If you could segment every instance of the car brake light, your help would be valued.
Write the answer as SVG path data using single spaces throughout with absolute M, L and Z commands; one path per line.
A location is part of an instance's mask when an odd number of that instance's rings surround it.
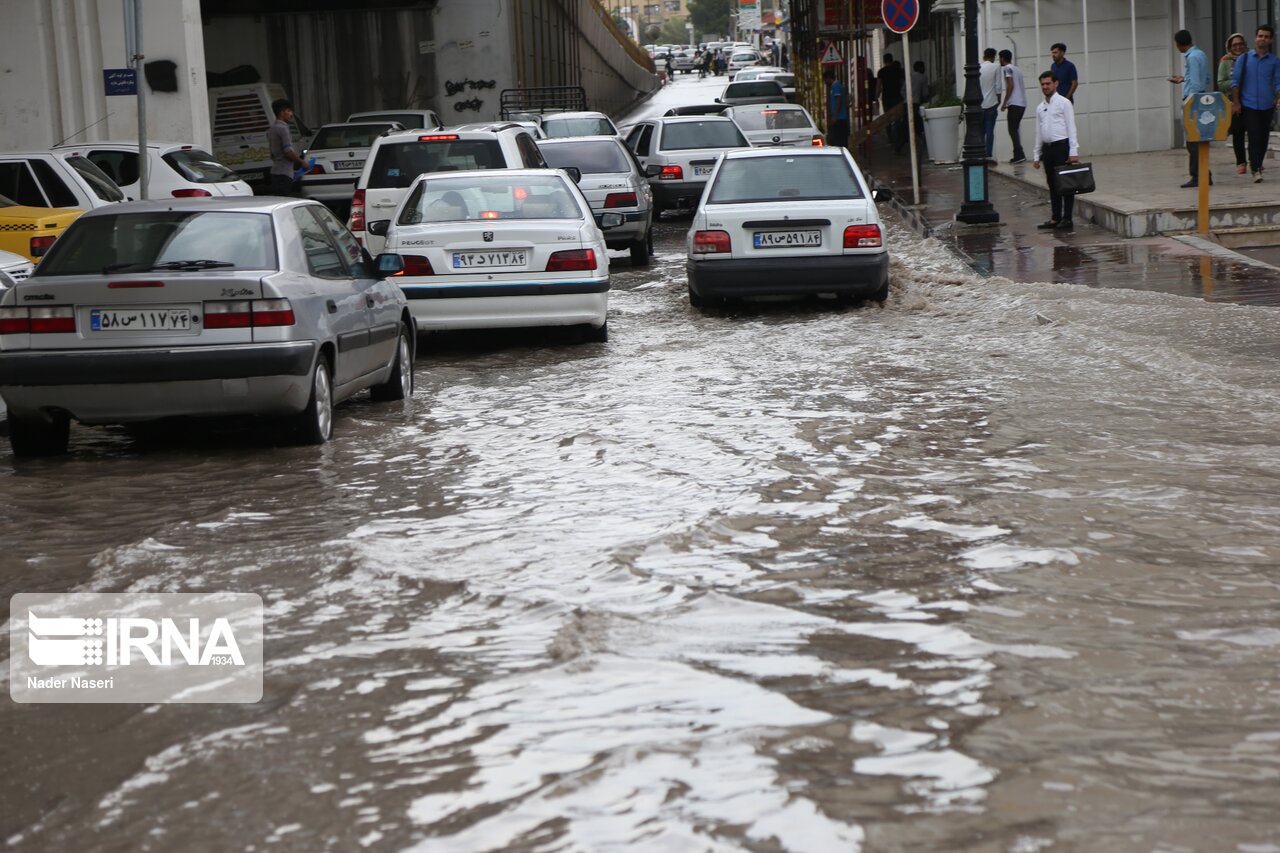
M 288 299 L 266 299 L 262 300 L 211 301 L 204 303 L 204 325 L 206 329 L 238 328 L 294 325 L 295 317 Z
M 605 208 L 626 207 L 636 206 L 638 204 L 636 192 L 628 192 L 626 193 L 609 193 L 606 197 L 604 205 Z
M 30 254 L 32 258 L 42 257 L 54 243 L 56 240 L 56 236 L 37 236 L 30 238 Z
M 812 138 L 811 143 L 813 147 L 825 147 L 825 142 L 824 138 L 820 135 L 814 135 Z
M 432 135 L 422 135 L 418 137 L 419 141 L 429 142 L 434 141 L 453 141 L 459 138 L 457 134 L 434 134 Z
M 357 189 L 354 193 L 352 198 L 350 214 L 350 230 L 362 232 L 366 231 L 365 212 L 365 199 L 366 191 L 363 189 Z
M 658 176 L 660 180 L 683 180 L 683 174 L 682 167 L 676 165 L 674 166 L 664 166 Z
M 693 252 L 696 254 L 731 253 L 731 243 L 729 234 L 725 231 L 719 230 L 699 231 L 695 233 L 693 240 Z
M 587 271 L 596 269 L 596 258 L 594 250 L 589 249 L 565 250 L 554 252 L 548 260 L 545 271 L 550 272 Z
M 28 308 L 6 308 L 0 307 L 0 334 L 24 334 L 30 332 L 30 317 Z
M 76 327 L 73 306 L 43 306 L 30 308 L 30 330 L 31 334 L 46 333 L 75 333 Z
M 514 198 L 522 201 L 528 198 L 528 193 L 526 189 L 522 187 L 516 187 L 513 191 Z
M 327 174 L 322 164 L 314 163 L 305 174 L 312 175 L 316 175 Z
M 434 271 L 429 261 L 426 257 L 417 255 L 404 255 L 402 258 L 404 266 L 403 270 L 395 275 L 412 276 L 429 276 L 434 275 Z
M 882 246 L 881 228 L 877 225 L 855 225 L 846 227 L 843 236 L 843 247 L 847 249 L 854 248 L 874 248 Z
M 177 189 L 172 191 L 171 196 L 177 198 L 208 197 L 212 197 L 212 193 L 203 189 L 183 188 L 185 189 Z

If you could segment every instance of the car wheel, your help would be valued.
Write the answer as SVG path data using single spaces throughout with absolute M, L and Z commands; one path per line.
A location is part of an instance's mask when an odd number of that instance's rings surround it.
M 889 280 L 887 275 L 882 285 L 871 295 L 871 299 L 882 304 L 887 300 L 889 293 Z
M 588 325 L 582 327 L 580 338 L 581 342 L 592 343 L 604 343 L 608 341 L 608 325 L 607 320 L 599 327 L 595 327 Z
M 688 297 L 691 307 L 698 308 L 705 308 L 707 304 L 706 300 L 694 290 L 692 285 L 688 285 Z
M 633 266 L 647 265 L 649 262 L 649 257 L 652 251 L 652 233 L 651 230 L 644 237 L 632 243 L 630 247 L 630 257 Z
M 312 376 L 311 393 L 307 406 L 302 412 L 293 417 L 294 432 L 299 442 L 308 445 L 322 445 L 331 438 L 333 421 L 333 397 L 330 365 L 326 356 L 321 355 L 317 360 Z
M 70 418 L 64 414 L 53 414 L 48 417 L 20 415 L 9 412 L 8 419 L 10 444 L 14 455 L 20 457 L 32 457 L 60 455 L 66 453 L 69 439 Z
M 413 361 L 409 330 L 405 325 L 401 324 L 397 345 L 396 357 L 386 382 L 371 387 L 371 398 L 377 401 L 396 401 L 411 397 L 413 393 Z

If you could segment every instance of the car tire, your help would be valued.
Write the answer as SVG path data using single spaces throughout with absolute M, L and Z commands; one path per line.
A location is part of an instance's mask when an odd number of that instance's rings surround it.
M 888 276 L 886 276 L 884 281 L 880 287 L 871 295 L 871 299 L 882 304 L 887 300 L 890 288 Z
M 67 452 L 69 440 L 70 418 L 64 414 L 53 414 L 48 417 L 20 415 L 10 412 L 8 416 L 9 438 L 13 454 L 18 457 L 36 457 L 61 455 Z
M 374 401 L 385 402 L 403 400 L 412 396 L 414 387 L 413 372 L 413 350 L 410 332 L 407 326 L 401 324 L 397 342 L 396 357 L 386 381 L 371 388 L 371 396 Z
M 585 343 L 604 343 L 608 342 L 608 325 L 607 321 L 599 327 L 588 325 L 583 326 L 580 333 L 579 340 Z
M 651 227 L 644 237 L 632 243 L 630 247 L 630 257 L 633 266 L 640 266 L 649 264 L 649 258 L 652 253 L 652 230 Z
M 691 284 L 687 287 L 690 307 L 702 309 L 708 306 L 707 300 L 696 292 Z
M 312 372 L 311 383 L 311 394 L 306 408 L 292 418 L 293 432 L 299 444 L 310 445 L 320 445 L 325 443 L 331 438 L 333 421 L 333 405 L 332 372 L 327 355 L 320 355 Z

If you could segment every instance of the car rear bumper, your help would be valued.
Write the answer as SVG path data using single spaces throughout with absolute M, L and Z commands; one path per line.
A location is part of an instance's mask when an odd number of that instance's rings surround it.
M 882 288 L 888 278 L 889 256 L 887 251 L 869 255 L 845 255 L 825 257 L 804 256 L 784 258 L 706 260 L 687 262 L 688 282 L 697 295 L 713 297 L 738 297 L 742 296 L 833 293 L 853 295 L 870 295 Z
M 632 213 L 623 213 L 625 220 L 622 225 L 604 232 L 605 237 L 608 248 L 615 249 L 625 248 L 636 241 L 646 238 L 651 219 L 651 213 L 646 210 Z M 602 213 L 615 211 L 593 211 L 598 225 Z
M 349 201 L 354 194 L 358 176 L 354 176 L 350 178 L 334 178 L 312 179 L 305 176 L 301 183 L 301 193 L 303 197 L 321 201 Z
M 651 182 L 650 186 L 653 193 L 655 204 L 664 208 L 687 207 L 691 208 L 696 206 L 706 185 L 706 181 L 698 182 L 686 181 L 681 183 L 665 182 Z
M 577 325 L 588 324 L 597 328 L 607 321 L 607 283 L 605 289 L 594 292 L 561 293 L 550 295 L 497 295 L 439 298 L 414 300 L 411 295 L 410 307 L 420 332 L 459 329 L 510 328 Z
M 283 415 L 302 411 L 310 396 L 310 371 L 316 359 L 316 342 L 295 342 L 278 344 L 207 347 L 0 353 L 0 389 L 11 411 L 31 413 L 49 409 L 63 410 L 84 423 L 116 423 L 178 416 Z

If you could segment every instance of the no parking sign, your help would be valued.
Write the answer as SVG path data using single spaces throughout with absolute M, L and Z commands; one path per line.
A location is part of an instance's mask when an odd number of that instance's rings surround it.
M 918 20 L 919 12 L 919 0 L 882 0 L 882 16 L 886 26 L 892 31 L 900 34 L 905 33 L 912 29 Z

